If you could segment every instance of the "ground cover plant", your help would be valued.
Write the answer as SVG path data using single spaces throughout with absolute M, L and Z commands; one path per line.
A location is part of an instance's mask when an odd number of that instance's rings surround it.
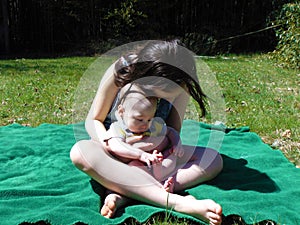
M 266 143 L 283 152 L 287 158 L 297 166 L 300 166 L 300 143 L 299 139 L 300 129 L 300 71 L 280 67 L 266 55 L 254 55 L 252 56 L 237 56 L 202 58 L 196 60 L 203 60 L 215 75 L 222 90 L 225 101 L 225 109 L 226 121 L 221 121 L 230 127 L 249 126 L 253 132 L 258 133 Z M 0 60 L 0 94 L 1 98 L 0 125 L 4 126 L 13 123 L 19 123 L 25 126 L 37 126 L 42 123 L 68 124 L 73 122 L 74 106 L 74 95 L 81 77 L 90 65 L 95 61 L 96 57 L 72 57 L 68 58 L 46 59 L 26 59 Z M 156 219 L 150 218 L 148 224 L 168 224 L 164 218 L 158 217 Z M 178 224 L 191 224 L 186 221 L 178 221 Z M 208 119 L 204 122 L 215 122 Z M 107 63 L 103 63 L 103 67 L 107 67 Z M 127 223 L 134 224 L 134 220 Z M 244 224 L 236 221 L 235 224 Z M 189 116 L 194 118 L 194 113 Z M 198 120 L 198 116 L 193 119 Z

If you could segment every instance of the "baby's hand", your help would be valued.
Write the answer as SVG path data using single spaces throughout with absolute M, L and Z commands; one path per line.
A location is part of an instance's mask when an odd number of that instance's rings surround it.
M 154 150 L 152 154 L 156 159 L 155 163 L 161 163 L 163 161 L 163 157 L 162 153 L 157 151 L 158 150 Z
M 155 153 L 157 154 L 150 154 L 146 152 L 143 152 L 140 157 L 139 160 L 146 163 L 148 167 L 149 168 L 150 168 L 152 163 L 157 163 L 160 158 L 159 154 Z M 162 158 L 162 155 L 161 156 Z

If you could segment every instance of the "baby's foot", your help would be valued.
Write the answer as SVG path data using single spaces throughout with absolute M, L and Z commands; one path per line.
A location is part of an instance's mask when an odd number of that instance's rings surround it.
M 173 177 L 170 177 L 164 182 L 163 186 L 166 191 L 170 193 L 173 193 L 174 189 L 174 179 Z
M 107 218 L 112 218 L 114 215 L 117 209 L 125 205 L 130 201 L 128 198 L 113 192 L 109 194 L 105 197 L 104 203 L 100 211 L 101 215 Z

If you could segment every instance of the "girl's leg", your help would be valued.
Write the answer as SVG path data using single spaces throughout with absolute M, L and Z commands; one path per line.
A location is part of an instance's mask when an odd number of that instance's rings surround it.
M 107 188 L 111 190 L 131 198 L 164 208 L 168 206 L 176 211 L 190 215 L 209 222 L 212 224 L 220 224 L 222 211 L 221 206 L 211 200 L 198 200 L 184 197 L 176 194 L 168 193 L 164 190 L 163 186 L 148 173 L 138 168 L 129 166 L 114 159 L 105 151 L 103 149 L 100 143 L 92 141 L 81 141 L 73 146 L 70 155 L 73 162 L 77 167 L 86 173 Z
M 153 167 L 153 174 L 156 179 L 160 181 L 163 181 L 170 177 L 168 175 L 175 171 L 176 166 L 177 162 L 177 156 L 173 155 L 175 154 L 169 154 L 164 152 L 169 152 L 169 150 L 165 150 L 167 151 L 163 152 L 163 161 L 159 163 L 153 164 L 152 169 Z
M 127 165 L 132 166 L 134 166 L 143 170 L 148 173 L 152 176 L 163 185 L 163 188 L 168 192 L 173 192 L 174 188 L 174 179 L 173 177 L 169 177 L 165 180 L 162 180 L 162 177 L 158 175 L 161 175 L 161 171 L 156 171 L 158 166 L 160 170 L 162 169 L 161 167 L 162 163 L 160 163 L 152 165 L 152 173 L 150 168 L 150 171 L 149 168 L 142 162 L 138 160 L 132 160 L 132 161 L 127 164 Z M 174 160 L 174 166 L 170 164 L 170 168 L 172 166 L 173 170 L 172 168 L 173 171 L 176 165 L 176 163 Z M 115 196 L 117 199 L 121 197 L 119 196 Z M 171 171 L 167 172 L 170 173 L 170 172 Z M 111 195 L 110 197 L 112 197 Z M 156 174 L 157 173 L 159 174 Z
M 119 194 L 118 193 L 107 190 L 103 204 L 100 210 L 101 215 L 107 218 L 112 218 L 114 215 L 117 209 L 125 206 L 131 203 L 133 200 Z M 174 179 L 173 177 L 169 177 L 168 179 L 163 182 L 163 186 L 166 192 L 173 192 L 174 188 Z M 147 170 L 145 164 L 137 160 L 132 160 L 132 161 L 127 164 L 127 165 L 131 166 L 135 166 L 146 171 L 147 173 Z M 157 177 L 153 176 L 157 179 Z
M 204 182 L 212 179 L 219 174 L 223 167 L 223 161 L 221 155 L 217 151 L 208 148 L 191 146 L 183 145 L 185 152 L 183 157 L 177 159 L 177 165 L 178 165 L 176 169 L 174 191 L 180 191 L 194 186 Z

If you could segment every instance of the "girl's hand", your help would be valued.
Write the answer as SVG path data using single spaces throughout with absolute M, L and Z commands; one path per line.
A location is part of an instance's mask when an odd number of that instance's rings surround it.
M 126 143 L 132 145 L 137 148 L 141 149 L 142 150 L 147 150 L 152 148 L 153 147 L 153 143 L 148 142 L 144 142 L 143 140 L 144 136 L 142 135 L 138 135 L 140 136 L 134 136 L 126 138 Z
M 126 139 L 126 143 L 130 144 L 131 145 L 142 140 L 143 136 L 144 135 L 139 135 L 137 136 L 127 137 Z
M 180 142 L 175 146 L 173 146 L 171 150 L 174 155 L 179 157 L 180 159 L 184 154 L 184 150 Z
M 164 136 L 154 136 L 156 137 L 143 136 L 139 141 L 136 137 L 135 141 L 137 142 L 133 143 L 134 148 L 135 147 L 141 149 L 145 151 L 149 151 L 157 149 L 159 151 L 163 151 L 167 146 L 168 148 L 168 139 Z

